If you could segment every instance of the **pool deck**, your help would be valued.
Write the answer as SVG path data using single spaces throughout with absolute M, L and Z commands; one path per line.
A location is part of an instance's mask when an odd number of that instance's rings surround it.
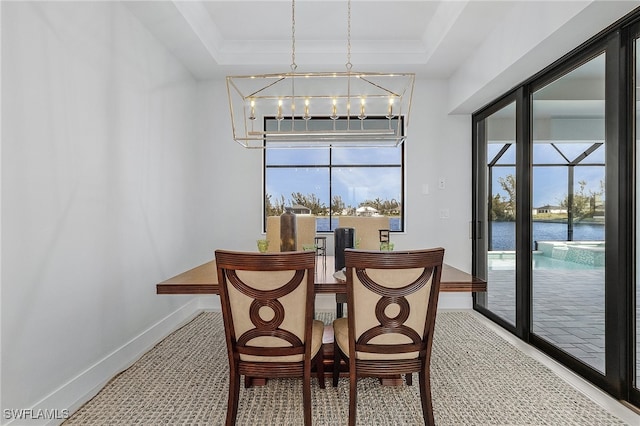
M 533 332 L 558 347 L 603 373 L 605 366 L 604 268 L 576 269 L 572 262 L 567 262 L 567 269 L 558 268 L 550 269 L 533 269 Z M 506 262 L 500 262 L 499 269 L 490 270 L 488 280 L 488 309 L 513 324 L 515 320 L 515 270 L 507 267 Z M 636 358 L 637 370 L 640 373 L 640 356 Z M 637 336 L 640 343 L 640 328 L 637 328 Z M 640 306 L 636 315 L 640 319 Z

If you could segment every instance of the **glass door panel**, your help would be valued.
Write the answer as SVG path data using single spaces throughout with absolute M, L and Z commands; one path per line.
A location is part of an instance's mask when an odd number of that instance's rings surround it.
M 532 108 L 533 129 L 532 211 L 533 227 L 532 278 L 532 332 L 580 361 L 601 372 L 605 371 L 605 247 L 604 243 L 605 191 L 604 137 L 605 121 L 605 54 L 603 53 L 562 77 L 534 92 Z
M 487 224 L 485 231 L 487 237 L 485 241 L 488 290 L 485 298 L 481 299 L 480 304 L 509 323 L 515 326 L 516 318 L 516 234 L 515 230 L 516 208 L 516 167 L 515 159 L 516 151 L 516 108 L 513 102 L 486 118 L 484 122 L 484 132 L 482 136 L 486 143 L 486 178 L 487 212 L 483 222 Z

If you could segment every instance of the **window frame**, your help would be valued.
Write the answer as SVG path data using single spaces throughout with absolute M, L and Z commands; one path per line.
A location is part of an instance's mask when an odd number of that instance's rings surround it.
M 329 151 L 328 156 L 328 163 L 324 164 L 267 164 L 267 150 L 276 148 L 267 148 L 268 140 L 266 137 L 263 142 L 265 149 L 263 149 L 262 167 L 263 171 L 262 186 L 262 233 L 266 232 L 267 213 L 266 208 L 267 184 L 267 169 L 286 169 L 307 168 L 328 169 L 329 205 L 330 208 L 334 195 L 333 188 L 333 170 L 344 168 L 364 168 L 368 169 L 379 168 L 399 168 L 400 184 L 400 198 L 399 202 L 400 208 L 400 224 L 399 229 L 392 229 L 391 232 L 396 233 L 401 233 L 405 232 L 406 226 L 406 178 L 405 167 L 406 163 L 405 150 L 405 142 L 396 147 L 368 147 L 356 148 L 352 146 L 348 147 L 320 147 L 312 149 L 324 149 Z M 400 149 L 399 163 L 382 163 L 378 164 L 364 163 L 349 164 L 349 163 L 334 164 L 334 151 L 343 149 Z M 332 228 L 333 220 L 338 218 L 341 215 L 334 215 L 330 212 L 329 216 L 325 216 L 329 219 L 329 230 L 315 230 L 319 234 L 328 234 L 333 233 L 335 228 Z M 314 117 L 310 120 L 324 120 L 329 119 L 326 117 Z M 304 150 L 308 148 L 294 148 L 288 147 L 285 149 L 300 150 Z M 270 119 L 265 117 L 265 122 Z M 404 117 L 402 117 L 402 123 L 404 123 Z

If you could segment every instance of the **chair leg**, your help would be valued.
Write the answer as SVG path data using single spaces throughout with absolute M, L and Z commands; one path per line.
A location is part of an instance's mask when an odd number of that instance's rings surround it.
M 303 402 L 304 424 L 306 426 L 312 426 L 311 405 L 311 375 L 309 363 L 307 365 L 309 368 L 305 368 L 303 376 Z
M 424 421 L 426 426 L 431 426 L 435 425 L 435 422 L 432 404 L 432 399 L 430 383 L 430 375 L 428 371 L 428 366 L 419 371 L 419 376 L 420 394 L 422 406 L 423 414 Z
M 357 378 L 355 365 L 355 361 L 350 359 L 349 366 L 349 377 L 350 381 L 349 398 L 349 417 L 348 422 L 349 426 L 356 426 L 356 417 L 357 395 Z
M 412 381 L 412 373 L 406 373 L 405 378 L 406 383 L 408 386 L 412 386 L 413 382 Z
M 239 393 L 240 389 L 240 375 L 236 374 L 235 370 L 231 367 L 229 382 L 228 404 L 226 422 L 226 426 L 234 426 L 236 422 L 237 413 L 238 409 Z
M 324 360 L 323 353 L 322 349 L 316 354 L 315 361 L 317 376 L 318 384 L 321 389 L 325 389 L 324 365 Z
M 342 359 L 341 353 L 339 347 L 337 343 L 334 338 L 333 349 L 333 353 L 334 357 L 333 364 L 333 387 L 337 387 L 339 379 L 341 359 Z

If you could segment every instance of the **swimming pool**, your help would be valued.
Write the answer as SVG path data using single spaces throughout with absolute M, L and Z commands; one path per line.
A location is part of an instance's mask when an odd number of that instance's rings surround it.
M 533 269 L 560 270 L 589 270 L 602 269 L 605 267 L 555 259 L 545 255 L 541 252 L 533 252 Z M 495 251 L 488 254 L 488 266 L 490 270 L 511 270 L 515 269 L 515 252 L 511 251 Z

